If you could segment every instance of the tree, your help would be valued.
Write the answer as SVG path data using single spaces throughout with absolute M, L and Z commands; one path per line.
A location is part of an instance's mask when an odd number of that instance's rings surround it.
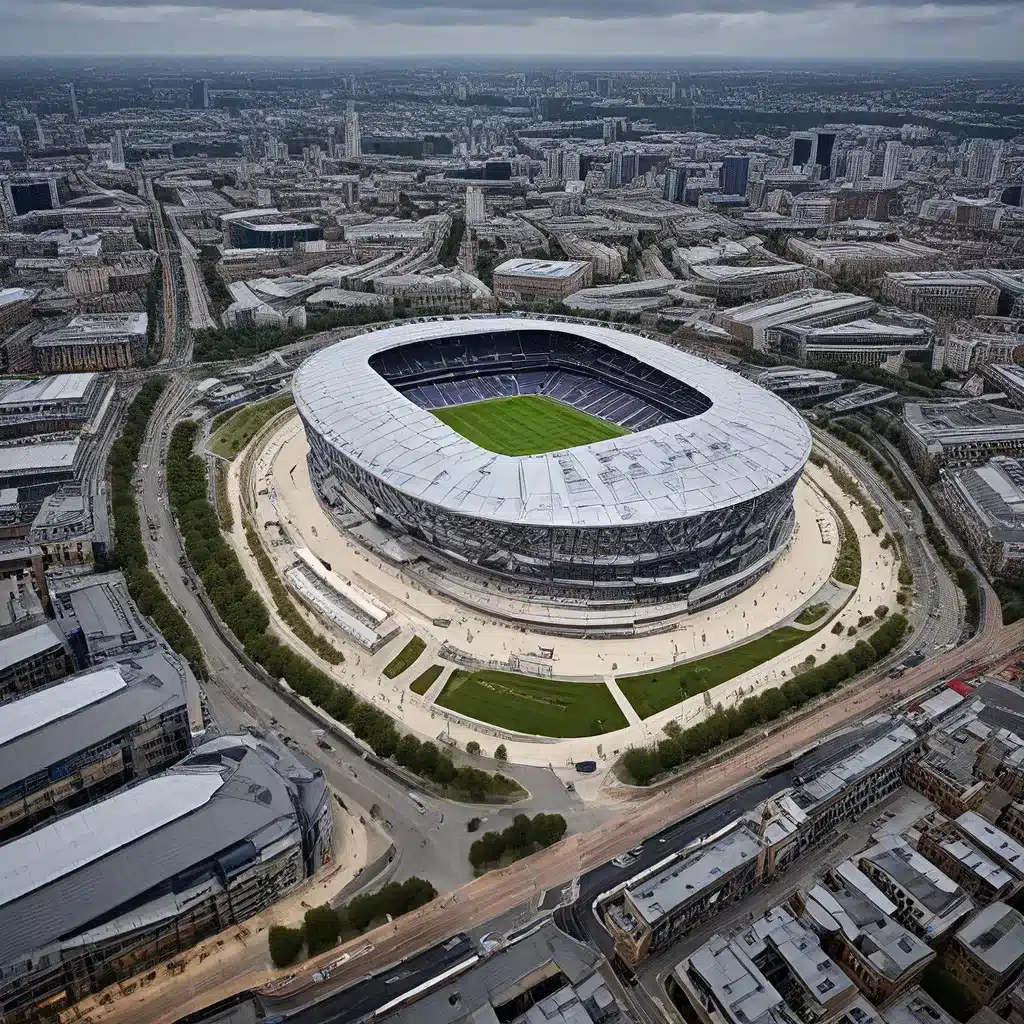
M 494 753 L 494 758 L 499 761 L 507 762 L 508 758 L 507 750 L 504 744 L 499 744 Z
M 282 926 L 273 926 L 269 929 L 268 936 L 269 952 L 274 966 L 280 968 L 290 965 L 298 958 L 304 943 L 303 930 Z
M 481 751 L 480 745 L 477 741 L 473 740 L 466 743 L 466 752 L 471 755 L 475 756 L 480 755 Z
M 883 604 L 877 607 L 874 612 L 875 617 L 880 620 L 884 619 L 888 614 L 889 610 L 888 606 Z
M 328 904 L 306 910 L 304 918 L 304 930 L 308 952 L 310 956 L 314 956 L 331 948 L 337 944 L 341 926 L 339 915 Z

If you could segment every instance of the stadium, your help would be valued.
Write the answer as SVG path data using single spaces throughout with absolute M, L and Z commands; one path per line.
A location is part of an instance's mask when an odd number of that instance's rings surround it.
M 771 393 L 716 365 L 638 335 L 564 319 L 497 316 L 429 321 L 390 327 L 335 344 L 310 357 L 296 372 L 292 390 L 308 438 L 310 479 L 321 503 L 340 524 L 366 519 L 395 540 L 392 548 L 450 571 L 470 572 L 541 601 L 619 606 L 673 601 L 692 609 L 714 604 L 744 589 L 769 569 L 789 543 L 794 523 L 793 492 L 811 450 L 811 435 L 799 415 Z

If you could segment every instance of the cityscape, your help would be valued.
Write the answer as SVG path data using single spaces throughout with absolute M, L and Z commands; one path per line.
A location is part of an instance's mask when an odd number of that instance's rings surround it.
M 0 1023 L 11 1024 L 1024 1024 L 1024 81 L 1022 12 L 824 5 L 817 17 L 832 41 L 857 16 L 871 57 L 836 54 L 788 9 L 678 10 L 301 9 L 195 8 L 194 37 L 178 21 L 189 8 L 19 5 L 1 11 L 0 114 Z M 710 56 L 656 57 L 649 35 L 702 20 Z M 344 22 L 353 32 L 336 57 L 311 56 L 330 42 Z M 515 47 L 533 32 L 535 56 L 501 56 Z M 597 49 L 618 24 L 623 54 Z

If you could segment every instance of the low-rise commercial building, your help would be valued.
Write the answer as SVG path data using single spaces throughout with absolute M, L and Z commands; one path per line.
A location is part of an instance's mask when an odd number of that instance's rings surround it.
M 995 456 L 980 466 L 947 470 L 941 477 L 943 504 L 976 559 L 992 575 L 1024 575 L 1024 459 L 1006 456 Z
M 973 902 L 957 883 L 898 836 L 889 833 L 856 857 L 861 870 L 895 904 L 894 919 L 922 938 L 934 943 L 953 930 L 974 908 Z
M 374 292 L 385 297 L 390 301 L 404 303 L 411 313 L 426 315 L 437 313 L 467 312 L 473 309 L 474 301 L 482 298 L 479 292 L 487 292 L 482 284 L 475 290 L 459 272 L 430 276 L 415 274 L 404 274 L 374 278 Z
M 42 552 L 45 567 L 78 568 L 88 569 L 106 558 L 109 549 L 110 535 L 105 489 L 101 486 L 97 491 L 90 488 L 65 488 L 45 498 L 31 526 L 27 539 Z
M 493 269 L 493 292 L 498 299 L 508 301 L 542 301 L 559 302 L 572 293 L 593 283 L 593 269 L 591 263 L 579 261 L 561 261 L 526 258 L 516 258 L 505 261 Z
M 991 363 L 983 366 L 982 373 L 992 386 L 1005 394 L 1008 404 L 1019 409 L 1024 408 L 1024 367 L 1013 363 L 1005 364 Z
M 38 335 L 31 343 L 38 367 L 45 373 L 59 373 L 124 369 L 135 365 L 146 354 L 148 318 L 145 312 L 125 313 L 94 313 L 75 316 L 64 326 Z
M 945 340 L 943 358 L 945 367 L 957 373 L 967 374 L 989 364 L 1015 363 L 1024 358 L 1024 334 L 1016 331 L 1003 331 L 995 332 L 976 329 L 973 321 L 967 321 Z M 984 318 L 984 322 L 995 318 Z
M 903 429 L 906 442 L 914 465 L 924 477 L 933 478 L 940 469 L 981 464 L 996 455 L 1024 456 L 1024 414 L 1016 410 L 986 402 L 975 401 L 908 403 L 904 407 Z
M 1005 832 L 998 828 L 974 811 L 969 811 L 956 818 L 956 824 L 962 834 L 986 854 L 1018 878 L 1024 879 L 1024 846 Z
M 112 381 L 96 373 L 70 373 L 33 380 L 15 379 L 0 380 L 0 440 L 62 432 L 97 431 L 112 405 L 115 389 Z
M 961 831 L 945 816 L 935 813 L 915 824 L 918 851 L 963 888 L 979 906 L 983 906 L 999 901 L 1007 901 L 1019 891 L 1024 883 L 981 851 L 977 845 L 965 839 Z
M 192 750 L 189 705 L 199 701 L 196 681 L 187 668 L 168 648 L 156 649 L 136 659 L 108 665 L 69 677 L 0 706 L 0 845 L 43 823 L 109 794 L 134 781 L 165 770 Z
M 207 937 L 259 912 L 297 888 L 333 857 L 333 823 L 330 795 L 320 767 L 266 739 L 243 734 L 210 740 L 178 765 L 0 846 L 0 1002 L 8 1015 L 17 1016 L 45 1003 L 52 1014 L 114 981 L 132 976 Z
M 843 968 L 870 1001 L 880 1005 L 913 987 L 936 954 L 924 941 L 899 924 L 866 893 L 854 885 L 838 886 L 832 889 L 818 883 L 795 898 L 802 919 L 820 936 L 823 947 Z
M 46 497 L 66 485 L 76 483 L 81 479 L 88 446 L 79 437 L 71 440 L 13 442 L 0 446 L 0 488 L 13 488 L 17 490 L 19 503 L 25 511 L 35 512 Z
M 950 972 L 982 1006 L 986 1006 L 1015 980 L 1024 966 L 1024 916 L 1005 903 L 995 902 L 984 908 L 957 932 L 946 953 L 945 964 Z
M 73 670 L 74 664 L 70 649 L 60 629 L 53 622 L 46 622 L 32 627 L 22 632 L 0 640 L 0 702 L 9 700 L 59 680 Z
M 787 253 L 808 266 L 823 271 L 831 276 L 853 280 L 873 277 L 887 271 L 915 271 L 927 269 L 935 264 L 942 255 L 939 250 L 903 239 L 892 241 L 859 240 L 851 241 L 824 241 L 793 236 L 787 242 Z
M 0 338 L 30 321 L 32 316 L 32 305 L 38 294 L 38 290 L 18 287 L 0 288 Z
M 891 358 L 910 355 L 922 357 L 931 352 L 934 336 L 934 326 L 930 320 L 920 323 L 886 321 L 866 318 L 825 326 L 815 326 L 804 324 L 789 324 L 768 330 L 766 334 L 766 348 L 787 357 L 811 364 L 823 364 L 837 362 L 879 365 Z
M 891 272 L 884 275 L 881 282 L 881 292 L 886 299 L 910 311 L 922 313 L 931 317 L 967 317 L 977 315 L 993 315 L 998 312 L 999 288 L 982 278 L 974 276 L 969 272 Z
M 734 339 L 761 351 L 767 350 L 767 331 L 793 325 L 823 327 L 850 322 L 865 317 L 875 310 L 875 301 L 863 296 L 837 293 L 810 288 L 724 310 L 717 314 L 716 322 L 727 330 Z
M 690 267 L 687 287 L 698 294 L 706 295 L 725 302 L 746 302 L 783 295 L 811 287 L 815 278 L 814 274 L 799 263 L 777 263 L 748 266 L 734 266 L 726 264 L 702 264 Z

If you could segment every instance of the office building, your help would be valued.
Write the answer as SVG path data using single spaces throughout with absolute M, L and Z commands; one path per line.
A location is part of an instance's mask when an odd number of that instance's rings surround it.
M 110 168 L 116 170 L 124 170 L 126 165 L 125 162 L 125 153 L 122 133 L 119 128 L 110 139 Z
M 913 461 L 919 472 L 931 480 L 940 469 L 981 464 L 996 455 L 1024 456 L 1024 413 L 991 403 L 974 401 L 949 401 L 951 402 L 905 403 L 903 414 L 904 437 Z
M 730 155 L 724 157 L 719 173 L 719 184 L 720 192 L 728 196 L 745 196 L 747 187 L 750 158 L 746 156 Z
M 823 180 L 831 177 L 835 151 L 836 133 L 827 131 L 817 131 L 813 133 L 814 137 L 812 163 L 818 172 L 818 176 Z
M 851 184 L 856 185 L 869 177 L 872 158 L 872 152 L 866 148 L 850 150 L 847 154 L 847 159 L 845 179 Z
M 860 319 L 845 323 L 822 326 L 799 324 L 774 327 L 766 332 L 767 349 L 812 365 L 823 365 L 834 362 L 879 365 L 894 357 L 903 357 L 909 355 L 926 356 L 931 352 L 934 335 L 930 320 L 925 324 L 886 322 L 881 319 Z
M 1001 150 L 993 140 L 985 138 L 975 138 L 968 143 L 966 152 L 967 160 L 966 175 L 971 181 L 989 183 L 997 180 Z
M 69 83 L 67 87 L 69 99 L 69 113 L 70 119 L 73 124 L 77 124 L 79 120 L 79 109 L 75 87 L 74 83 Z
M 95 373 L 71 373 L 34 379 L 0 378 L 0 440 L 10 440 L 21 437 L 85 431 L 91 433 L 98 430 L 111 410 L 115 394 L 114 381 Z
M 897 181 L 900 176 L 905 155 L 906 148 L 901 141 L 889 141 L 886 145 L 883 167 L 883 183 L 890 186 Z
M 460 272 L 428 276 L 416 274 L 391 275 L 374 278 L 374 292 L 392 302 L 399 301 L 405 304 L 410 312 L 420 315 L 443 313 L 467 312 L 472 309 L 476 293 L 471 285 Z
M 978 315 L 994 315 L 998 312 L 999 288 L 969 271 L 959 272 L 932 271 L 928 272 L 889 272 L 884 275 L 881 282 L 881 294 L 889 301 L 906 309 L 933 317 L 968 317 Z
M 210 98 L 209 81 L 205 79 L 193 81 L 191 88 L 191 105 L 192 109 L 209 109 L 211 103 Z
M 1014 363 L 1001 364 L 995 363 L 989 363 L 981 368 L 982 375 L 991 385 L 1005 396 L 1005 403 L 1018 409 L 1024 409 L 1024 367 Z
M 347 101 L 344 125 L 344 158 L 351 161 L 360 159 L 362 155 L 361 144 L 361 137 L 358 114 L 355 110 L 354 101 Z
M 74 663 L 70 648 L 61 630 L 52 622 L 45 622 L 24 631 L 0 640 L 0 702 L 5 702 L 44 687 L 64 677 L 74 669 Z
M 62 373 L 124 369 L 135 365 L 146 354 L 148 339 L 148 318 L 145 312 L 125 313 L 91 313 L 74 316 L 62 326 L 42 333 L 33 340 L 32 346 L 39 369 L 45 373 Z
M 77 438 L 69 441 L 34 441 L 26 439 L 25 443 L 11 443 L 0 446 L 0 489 L 18 489 L 17 501 L 27 513 L 34 515 L 44 498 L 65 485 L 80 482 L 87 457 L 88 443 Z
M 814 275 L 805 267 L 798 263 L 781 263 L 738 266 L 723 264 L 696 265 L 689 268 L 687 288 L 700 295 L 706 295 L 728 303 L 749 302 L 797 292 L 810 287 L 814 281 Z
M 0 1001 L 8 1014 L 19 1014 L 44 1003 L 53 1014 L 108 984 L 141 972 L 207 937 L 257 914 L 295 889 L 332 859 L 333 829 L 330 794 L 319 766 L 265 738 L 244 735 L 212 739 L 176 766 L 78 810 L 0 847 Z
M 593 283 L 593 269 L 591 263 L 580 261 L 559 261 L 528 258 L 513 258 L 502 263 L 493 270 L 493 292 L 498 299 L 509 301 L 560 301 L 570 294 Z
M 0 337 L 29 322 L 32 317 L 32 308 L 34 300 L 38 297 L 38 290 L 18 287 L 0 287 Z
M 786 253 L 806 265 L 823 271 L 834 277 L 857 279 L 873 277 L 887 271 L 910 271 L 925 270 L 934 265 L 942 256 L 940 250 L 903 239 L 896 241 L 856 240 L 832 240 L 826 241 L 795 237 L 788 239 Z
M 663 199 L 675 203 L 681 203 L 685 202 L 687 178 L 687 169 L 683 167 L 671 166 L 666 168 L 663 189 Z
M 484 193 L 482 188 L 472 186 L 468 186 L 466 190 L 465 211 L 465 224 L 470 225 L 477 225 L 484 222 L 486 218 Z
M 766 335 L 768 331 L 790 325 L 802 324 L 808 326 L 823 327 L 850 322 L 867 316 L 877 308 L 874 301 L 864 296 L 832 292 L 821 289 L 808 288 L 765 299 L 721 311 L 716 316 L 716 322 L 723 327 L 738 341 L 763 351 L 767 348 Z
M 134 660 L 111 663 L 33 691 L 0 706 L 0 845 L 47 821 L 99 799 L 132 782 L 167 769 L 191 751 L 190 704 L 198 709 L 198 686 L 190 671 L 168 648 L 155 648 Z
M 974 811 L 968 811 L 958 817 L 955 822 L 956 826 L 967 839 L 975 844 L 988 856 L 1020 879 L 1024 879 L 1024 845 Z
M 947 949 L 944 961 L 948 970 L 968 991 L 979 1004 L 986 1006 L 1015 980 L 1024 965 L 1024 917 L 1016 910 L 1002 902 L 995 902 L 984 908 L 958 931 Z
M 97 562 L 102 562 L 107 558 L 110 542 L 110 534 L 105 487 L 101 485 L 95 489 L 91 486 L 81 487 L 66 487 L 44 498 L 39 510 L 32 522 L 27 538 L 28 542 L 42 552 L 44 567 L 49 568 L 90 570 Z
M 791 138 L 790 167 L 808 167 L 811 163 L 812 152 L 814 145 L 814 136 L 809 133 L 802 132 L 794 134 Z
M 944 345 L 944 366 L 955 373 L 968 374 L 990 363 L 1013 363 L 1024 357 L 1024 333 L 1008 330 L 986 331 L 984 327 L 1003 318 L 984 318 L 976 321 L 968 321 L 958 327 L 957 331 L 946 338 Z
M 887 1002 L 881 1013 L 884 1024 L 957 1024 L 956 1020 L 940 1007 L 919 985 L 904 991 L 898 996 Z

